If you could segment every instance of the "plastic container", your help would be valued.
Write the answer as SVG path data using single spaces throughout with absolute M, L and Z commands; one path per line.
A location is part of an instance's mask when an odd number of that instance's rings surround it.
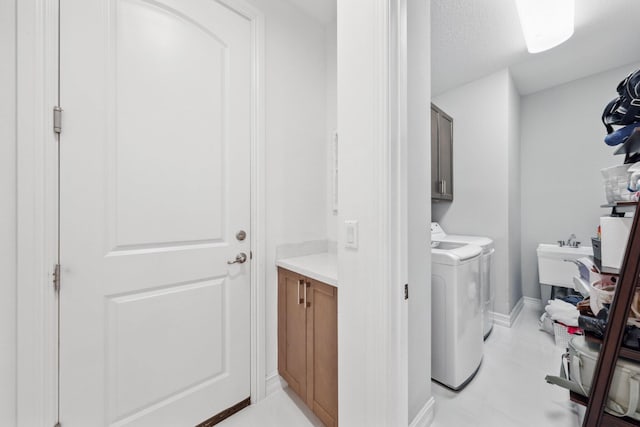
M 609 304 L 613 301 L 616 285 L 610 281 L 602 280 L 593 283 L 590 288 L 590 307 L 592 312 L 597 315 L 599 311 L 603 308 L 604 304 Z M 631 311 L 628 319 L 627 324 L 640 327 L 640 288 L 635 292 L 631 307 Z
M 605 283 L 601 281 L 597 281 L 591 284 L 590 292 L 590 307 L 592 312 L 597 315 L 602 308 L 603 308 L 604 304 L 609 304 L 612 302 L 615 292 L 615 284 Z
M 601 263 L 603 267 L 607 267 L 619 269 L 622 264 L 633 219 L 630 217 L 612 217 L 609 216 L 600 218 L 601 236 Z
M 601 261 L 601 241 L 599 238 L 593 237 L 591 239 L 592 243 L 593 253 L 594 259 Z

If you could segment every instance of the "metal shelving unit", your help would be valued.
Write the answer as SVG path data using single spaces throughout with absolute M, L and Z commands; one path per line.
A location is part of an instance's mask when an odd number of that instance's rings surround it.
M 618 283 L 610 309 L 608 322 L 594 374 L 591 390 L 588 399 L 575 393 L 571 393 L 571 400 L 578 403 L 584 404 L 587 408 L 582 427 L 617 426 L 640 426 L 640 421 L 625 417 L 616 417 L 604 411 L 618 357 L 624 357 L 640 363 L 640 352 L 631 349 L 621 348 L 625 328 L 629 314 L 633 297 L 640 280 L 640 228 L 639 221 L 640 215 L 635 215 L 630 233 Z M 625 203 L 625 205 L 638 207 L 638 203 L 633 202 L 632 204 Z

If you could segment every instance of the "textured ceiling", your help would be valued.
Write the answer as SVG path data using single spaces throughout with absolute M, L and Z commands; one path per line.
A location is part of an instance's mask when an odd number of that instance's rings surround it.
M 593 74 L 640 60 L 640 37 L 637 32 L 637 19 L 640 15 L 640 0 L 576 0 L 576 26 L 574 35 L 565 43 L 556 48 L 537 54 L 528 54 L 521 31 L 514 0 L 431 0 L 432 40 L 432 90 L 435 95 L 508 67 L 521 94 L 528 94 Z
M 328 24 L 336 20 L 336 0 L 287 0 L 307 14 L 324 24 Z
M 436 95 L 505 68 L 510 69 L 516 85 L 521 94 L 528 94 L 623 65 L 640 61 L 640 36 L 636 33 L 637 19 L 640 15 L 640 0 L 576 0 L 575 33 L 567 42 L 551 50 L 536 54 L 528 54 L 521 31 L 514 0 L 431 0 L 432 38 L 432 93 Z M 334 22 L 336 18 L 336 0 L 287 0 L 323 24 Z

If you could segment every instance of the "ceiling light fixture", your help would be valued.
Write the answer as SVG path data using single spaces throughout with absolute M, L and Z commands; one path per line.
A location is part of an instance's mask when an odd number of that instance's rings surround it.
M 574 31 L 574 22 L 575 0 L 516 0 L 517 8 L 527 48 L 530 53 L 538 53 L 552 48 L 562 43 L 570 38 Z

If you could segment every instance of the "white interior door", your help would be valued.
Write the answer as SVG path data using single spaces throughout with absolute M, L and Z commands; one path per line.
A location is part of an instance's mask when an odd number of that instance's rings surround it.
M 60 421 L 64 427 L 123 426 L 193 426 L 250 396 L 250 261 L 228 265 L 240 252 L 250 255 L 250 169 L 252 48 L 251 23 L 232 8 L 214 0 L 66 0 L 61 3 L 61 104 L 65 111 L 60 156 L 60 252 L 62 271 L 60 306 Z M 235 237 L 239 229 L 248 232 L 245 241 Z

